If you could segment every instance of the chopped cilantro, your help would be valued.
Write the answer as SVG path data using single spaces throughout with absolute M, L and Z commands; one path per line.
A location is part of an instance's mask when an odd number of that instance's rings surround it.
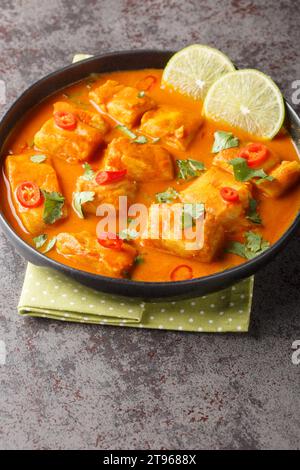
M 257 202 L 255 199 L 251 198 L 249 201 L 249 205 L 248 212 L 246 216 L 247 220 L 248 219 L 255 224 L 262 224 L 262 220 L 258 212 L 257 211 Z
M 196 222 L 195 222 L 200 216 L 204 214 L 204 204 L 202 203 L 185 203 L 183 207 L 182 218 L 182 223 L 184 228 L 188 228 L 194 226 Z
M 214 133 L 214 143 L 212 149 L 212 153 L 217 153 L 224 149 L 226 149 L 234 147 L 238 147 L 239 143 L 239 139 L 236 137 L 230 132 L 220 131 L 218 131 Z
M 53 248 L 56 243 L 56 237 L 53 237 L 47 244 L 44 250 L 42 251 L 44 254 L 48 252 Z
M 272 176 L 268 176 L 263 169 L 251 169 L 248 165 L 246 159 L 238 157 L 228 161 L 233 167 L 234 175 L 236 180 L 244 182 L 249 180 L 253 178 L 260 178 L 257 182 L 258 184 L 264 180 L 272 181 L 274 179 Z
M 245 233 L 245 243 L 242 243 L 234 241 L 230 243 L 226 251 L 237 255 L 249 260 L 257 256 L 266 250 L 270 245 L 269 241 L 264 240 L 262 236 L 254 232 L 249 231 Z
M 133 240 L 137 238 L 138 238 L 138 232 L 134 229 L 130 229 L 129 228 L 122 230 L 119 234 L 119 238 L 123 240 Z
M 179 170 L 178 175 L 179 180 L 180 179 L 184 179 L 186 180 L 198 176 L 200 172 L 204 170 L 205 168 L 203 163 L 199 161 L 191 159 L 186 159 L 188 160 L 175 160 Z
M 33 240 L 37 249 L 42 247 L 45 243 L 47 239 L 47 234 L 42 234 L 38 236 L 33 238 Z
M 139 265 L 144 263 L 145 260 L 144 259 L 142 255 L 137 255 L 134 260 L 135 265 Z
M 44 197 L 44 204 L 43 219 L 46 224 L 53 224 L 62 217 L 63 213 L 62 209 L 65 201 L 65 199 L 63 195 L 57 192 L 48 192 L 44 190 L 41 190 Z
M 72 206 L 79 218 L 83 219 L 84 215 L 82 209 L 82 204 L 93 201 L 94 200 L 95 192 L 91 191 L 84 191 L 82 192 L 74 192 L 73 195 Z
M 179 193 L 174 189 L 175 188 L 169 187 L 166 191 L 159 193 L 156 194 L 156 198 L 159 203 L 169 203 L 178 198 L 179 197 Z
M 83 177 L 84 179 L 89 181 L 93 179 L 95 175 L 95 172 L 94 172 L 89 164 L 85 162 L 82 166 L 83 166 L 84 172 Z

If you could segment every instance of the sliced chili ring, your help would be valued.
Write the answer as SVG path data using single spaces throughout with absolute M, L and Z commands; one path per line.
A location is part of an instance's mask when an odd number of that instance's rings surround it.
M 229 187 L 222 187 L 220 190 L 221 197 L 226 201 L 229 202 L 237 202 L 240 200 L 238 191 L 233 188 Z
M 177 266 L 176 266 L 173 270 L 170 275 L 170 279 L 173 281 L 176 281 L 189 280 L 193 278 L 193 271 L 191 267 L 187 265 L 182 264 Z
M 62 129 L 71 131 L 75 129 L 77 126 L 77 119 L 76 115 L 70 112 L 61 111 L 57 111 L 53 113 L 55 124 Z
M 124 243 L 122 239 L 119 238 L 116 234 L 109 232 L 104 232 L 100 234 L 99 235 L 97 239 L 97 240 L 100 245 L 106 248 L 113 249 L 119 251 L 122 249 Z
M 127 172 L 126 168 L 122 170 L 118 170 L 114 171 L 110 170 L 99 171 L 96 176 L 95 180 L 99 185 L 103 185 L 119 181 L 123 179 L 127 173 Z
M 246 146 L 246 148 L 240 150 L 238 156 L 246 159 L 249 167 L 254 168 L 262 165 L 267 158 L 268 154 L 268 148 L 264 145 L 260 143 L 251 143 Z
M 16 190 L 16 195 L 19 202 L 23 207 L 30 208 L 34 208 L 39 206 L 43 202 L 43 197 L 39 188 L 35 183 L 30 181 L 26 181 L 19 184 Z
M 136 86 L 139 90 L 145 91 L 149 91 L 156 83 L 157 82 L 157 78 L 156 77 L 152 75 L 149 75 L 139 81 Z

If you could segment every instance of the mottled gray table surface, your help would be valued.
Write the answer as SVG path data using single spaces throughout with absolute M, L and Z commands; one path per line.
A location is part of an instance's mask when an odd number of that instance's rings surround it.
M 0 233 L 0 340 L 5 340 L 7 351 L 6 365 L 0 366 L 0 449 L 98 448 L 107 449 L 197 449 L 300 448 L 299 376 L 300 367 L 291 363 L 292 341 L 300 337 L 299 233 L 280 256 L 256 276 L 251 328 L 248 334 L 217 335 L 191 334 L 66 324 L 47 321 L 19 318 L 15 312 L 24 276 L 25 262 Z M 70 62 L 75 51 L 91 53 L 130 48 L 179 48 L 194 42 L 207 43 L 222 49 L 241 67 L 256 67 L 272 75 L 282 88 L 287 98 L 291 100 L 293 80 L 300 79 L 299 40 L 300 3 L 296 0 L 261 1 L 239 0 L 225 1 L 97 0 L 0 0 L 0 78 L 7 84 L 7 105 L 1 108 L 1 113 L 33 81 Z

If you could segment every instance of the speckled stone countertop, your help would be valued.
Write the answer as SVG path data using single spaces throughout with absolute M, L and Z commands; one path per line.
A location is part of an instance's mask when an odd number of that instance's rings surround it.
M 5 340 L 7 351 L 6 365 L 0 365 L 0 449 L 97 449 L 207 449 L 300 448 L 300 366 L 291 364 L 292 341 L 300 338 L 300 242 L 298 233 L 283 253 L 256 276 L 252 320 L 249 334 L 215 335 L 177 333 L 67 324 L 43 320 L 24 319 L 17 316 L 16 308 L 24 276 L 25 263 L 0 232 L 0 340 Z M 130 48 L 179 48 L 194 42 L 207 43 L 222 49 L 241 67 L 256 67 L 271 75 L 282 88 L 287 99 L 291 100 L 293 80 L 300 79 L 300 61 L 299 36 L 300 4 L 297 0 L 259 1 L 241 0 L 209 1 L 143 0 L 85 0 L 1 0 L 0 29 L 0 78 L 7 84 L 7 105 L 1 108 L 1 113 L 30 84 L 44 75 L 70 62 L 75 52 L 95 53 Z

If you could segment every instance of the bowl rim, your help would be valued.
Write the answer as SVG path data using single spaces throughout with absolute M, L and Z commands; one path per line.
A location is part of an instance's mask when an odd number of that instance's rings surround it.
M 113 285 L 121 285 L 131 287 L 153 289 L 157 289 L 161 290 L 165 287 L 177 286 L 193 288 L 211 281 L 219 281 L 223 279 L 232 279 L 232 282 L 238 278 L 242 279 L 255 273 L 260 266 L 265 264 L 284 247 L 300 225 L 300 210 L 292 223 L 276 242 L 270 246 L 267 250 L 254 258 L 231 268 L 205 276 L 194 278 L 189 280 L 175 281 L 139 281 L 123 278 L 116 278 L 93 273 L 80 269 L 72 267 L 48 257 L 21 238 L 10 224 L 6 218 L 0 206 L 0 222 L 15 242 L 32 255 L 32 258 L 36 257 L 40 259 L 42 265 L 46 265 L 57 270 L 68 272 L 71 276 L 76 277 L 77 272 L 88 280 L 106 281 Z M 116 58 L 123 56 L 145 54 L 153 54 L 159 56 L 170 56 L 176 52 L 175 50 L 152 49 L 135 49 L 131 50 L 124 50 L 101 53 L 75 63 L 70 64 L 54 71 L 44 76 L 27 87 L 14 101 L 0 120 L 0 135 L 5 124 L 14 112 L 19 103 L 30 95 L 34 90 L 47 81 L 64 73 L 105 58 Z M 284 98 L 285 105 L 288 113 L 300 128 L 300 118 L 289 102 Z M 3 149 L 7 140 L 17 125 L 27 114 L 31 112 L 32 108 L 12 126 L 1 145 L 0 150 L 0 159 L 3 159 Z M 79 80 L 71 81 L 67 84 L 44 96 L 34 107 L 38 106 L 52 95 L 67 87 L 84 79 L 84 77 Z M 139 67 L 136 69 L 148 68 L 149 67 Z M 89 72 L 86 77 L 92 73 Z M 3 166 L 2 160 L 0 165 Z

